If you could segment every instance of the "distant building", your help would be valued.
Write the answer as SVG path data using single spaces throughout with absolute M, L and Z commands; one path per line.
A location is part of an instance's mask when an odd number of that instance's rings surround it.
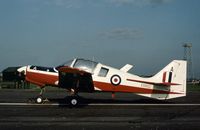
M 200 84 L 200 80 L 192 80 L 192 84 Z
M 200 80 L 194 79 L 190 81 L 188 81 L 188 84 L 199 85 L 200 85 Z
M 24 80 L 24 77 L 22 76 L 21 75 L 17 70 L 18 69 L 21 67 L 10 67 L 6 68 L 6 69 L 2 71 L 3 81 L 17 81 Z

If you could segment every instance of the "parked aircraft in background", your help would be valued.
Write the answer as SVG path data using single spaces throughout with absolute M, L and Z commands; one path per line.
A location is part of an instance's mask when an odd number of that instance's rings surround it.
M 27 81 L 37 85 L 43 90 L 44 87 L 48 85 L 54 86 L 66 89 L 70 91 L 73 97 L 70 100 L 70 104 L 77 105 L 78 101 L 77 96 L 79 92 L 93 92 L 98 91 L 107 92 L 111 92 L 114 98 L 114 93 L 119 92 L 132 93 L 143 96 L 156 99 L 163 100 L 169 99 L 186 96 L 186 61 L 180 60 L 175 60 L 170 63 L 154 76 L 146 78 L 135 75 L 128 72 L 133 66 L 128 64 L 121 68 L 122 69 L 117 69 L 100 63 L 88 60 L 82 59 L 73 59 L 60 66 L 53 68 L 30 65 L 19 68 L 18 71 L 24 73 Z M 42 97 L 43 92 L 42 90 L 40 94 L 35 101 L 38 103 L 42 103 L 44 98 Z

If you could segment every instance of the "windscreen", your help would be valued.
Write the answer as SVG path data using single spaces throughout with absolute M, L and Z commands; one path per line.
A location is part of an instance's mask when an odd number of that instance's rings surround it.
M 97 64 L 96 62 L 88 60 L 81 59 L 77 59 L 77 60 L 74 65 L 74 68 L 78 68 L 87 72 L 92 73 L 93 73 L 94 70 Z

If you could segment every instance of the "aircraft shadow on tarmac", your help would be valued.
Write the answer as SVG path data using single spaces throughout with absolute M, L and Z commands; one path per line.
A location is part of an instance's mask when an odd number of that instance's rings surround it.
M 174 103 L 169 101 L 165 101 L 150 99 L 143 99 L 131 100 L 127 100 L 111 99 L 95 99 L 87 98 L 79 96 L 77 98 L 79 102 L 80 103 L 76 106 L 78 107 L 84 107 L 89 105 L 90 104 L 119 104 L 121 105 L 126 104 L 163 104 L 167 103 L 165 104 Z M 44 103 L 58 103 L 59 107 L 72 107 L 69 105 L 70 99 L 70 98 L 71 97 L 67 96 L 64 98 L 50 98 L 47 100 L 49 101 Z M 35 100 L 33 99 L 28 99 L 31 100 Z

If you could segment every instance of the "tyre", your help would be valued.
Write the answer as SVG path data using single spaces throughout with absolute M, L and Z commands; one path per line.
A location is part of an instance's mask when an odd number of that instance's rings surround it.
M 73 106 L 77 106 L 78 104 L 78 99 L 76 97 L 72 97 L 70 100 L 70 105 Z
M 43 97 L 42 96 L 38 96 L 36 99 L 36 103 L 38 104 L 42 104 L 43 102 Z

